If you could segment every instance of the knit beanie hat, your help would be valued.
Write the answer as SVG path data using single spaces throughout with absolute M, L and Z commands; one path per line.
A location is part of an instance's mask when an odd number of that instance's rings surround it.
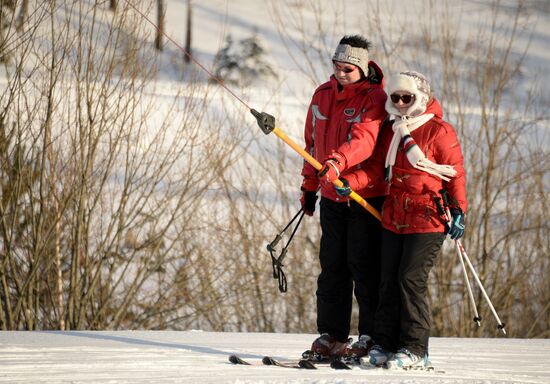
M 358 66 L 362 71 L 365 76 L 368 76 L 368 65 L 369 61 L 368 54 L 368 50 L 364 48 L 356 47 L 346 44 L 339 44 L 336 49 L 334 54 L 332 58 L 333 61 L 343 62 Z
M 413 71 L 403 71 L 396 75 L 390 77 L 386 84 L 386 93 L 390 95 L 395 92 L 400 91 L 405 91 L 415 96 L 414 102 L 408 109 L 405 114 L 406 116 L 413 117 L 421 115 L 426 111 L 427 105 L 431 98 L 431 91 L 429 81 L 423 74 Z M 391 114 L 399 116 L 402 115 L 398 108 L 397 109 L 389 96 L 386 102 L 386 111 Z

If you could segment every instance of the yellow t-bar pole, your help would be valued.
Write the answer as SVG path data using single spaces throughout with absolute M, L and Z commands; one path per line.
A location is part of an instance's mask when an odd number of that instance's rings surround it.
M 275 126 L 275 118 L 269 114 L 251 109 L 251 113 L 256 117 L 258 124 L 264 133 L 268 134 L 272 132 L 286 143 L 292 148 L 310 164 L 317 170 L 321 170 L 323 165 L 286 135 L 285 133 Z M 360 196 L 356 192 L 352 191 L 349 196 L 350 198 L 358 203 L 376 218 L 381 221 L 380 213 Z M 332 183 L 340 188 L 344 186 L 341 180 L 337 179 Z

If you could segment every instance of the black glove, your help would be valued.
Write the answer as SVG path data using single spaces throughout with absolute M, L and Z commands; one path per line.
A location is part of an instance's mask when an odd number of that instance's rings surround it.
M 302 190 L 302 195 L 300 200 L 302 208 L 303 208 L 306 215 L 311 216 L 312 216 L 315 211 L 315 204 L 318 197 L 316 191 L 310 191 Z
M 446 231 L 450 236 L 452 240 L 457 240 L 463 236 L 465 228 L 464 213 L 460 208 L 450 208 L 451 218 L 451 223 L 447 226 Z

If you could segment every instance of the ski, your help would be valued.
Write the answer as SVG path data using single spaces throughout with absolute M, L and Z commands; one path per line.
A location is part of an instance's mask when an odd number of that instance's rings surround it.
M 310 360 L 306 359 L 301 359 L 299 362 L 300 367 L 306 369 L 317 369 L 316 365 L 315 365 L 316 363 Z M 322 363 L 318 363 L 316 364 L 320 364 Z
M 365 368 L 360 359 L 360 358 L 354 356 L 352 357 L 345 357 L 337 359 L 332 360 L 330 364 L 331 368 L 339 370 L 350 370 L 354 368 L 354 367 L 358 367 Z
M 271 366 L 275 366 L 285 368 L 302 368 L 300 365 L 298 360 L 294 361 L 292 360 L 281 360 L 274 358 L 270 356 L 265 356 L 262 358 L 262 362 L 264 365 Z
M 274 366 L 283 368 L 302 369 L 306 369 L 313 370 L 318 369 L 318 366 L 330 366 L 330 368 L 338 370 L 350 370 L 355 368 L 364 369 L 381 369 L 424 372 L 446 373 L 444 371 L 437 369 L 429 362 L 427 366 L 398 367 L 385 365 L 377 366 L 366 363 L 366 364 L 357 359 L 349 359 L 349 358 L 329 360 L 315 360 L 304 358 L 296 360 L 283 360 L 268 356 L 264 356 L 261 361 L 247 361 L 234 354 L 229 356 L 229 362 L 236 365 L 259 366 Z
M 421 371 L 430 372 L 441 373 L 445 373 L 445 371 L 438 369 L 437 369 L 433 366 L 431 362 L 428 362 L 428 365 L 424 366 L 413 366 L 398 368 L 400 367 L 386 367 L 389 369 L 399 370 L 400 369 L 407 371 Z
M 233 354 L 228 357 L 229 362 L 236 365 L 256 365 L 243 359 L 236 355 Z
M 330 367 L 337 370 L 350 370 L 353 368 L 345 362 L 339 359 L 335 359 L 330 363 Z
M 264 356 L 260 362 L 256 361 L 247 361 L 236 355 L 233 354 L 228 357 L 229 362 L 236 365 L 258 366 L 260 365 L 281 367 L 283 368 L 306 369 L 312 370 L 317 369 L 317 365 L 327 365 L 330 363 L 327 361 L 313 361 L 305 358 L 294 360 L 285 360 L 279 359 L 269 356 Z
M 427 372 L 444 373 L 444 371 L 437 369 L 429 362 L 427 366 L 415 366 L 403 367 L 389 366 L 385 364 L 378 366 L 373 365 L 369 363 L 364 363 L 359 360 L 355 359 L 352 360 L 344 358 L 345 359 L 336 359 L 330 362 L 330 367 L 337 370 L 350 370 L 356 367 L 362 369 L 384 369 L 388 370 L 405 371 L 415 371 L 420 372 L 422 371 Z
M 318 366 L 323 365 L 329 366 L 330 361 L 322 361 L 312 360 L 304 358 L 297 360 L 281 360 L 274 358 L 270 356 L 264 356 L 262 362 L 266 365 L 272 365 L 287 368 L 297 368 L 313 370 L 318 369 Z
M 323 356 L 317 353 L 310 350 L 307 350 L 302 353 L 302 360 L 305 360 L 312 363 L 313 364 L 325 364 L 329 365 L 333 359 L 338 359 L 338 357 L 329 357 Z

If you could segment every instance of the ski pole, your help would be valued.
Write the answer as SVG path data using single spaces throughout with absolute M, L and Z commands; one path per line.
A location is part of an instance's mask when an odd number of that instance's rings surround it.
M 280 240 L 281 240 L 282 236 L 288 228 L 296 219 L 302 212 L 303 214 L 303 208 L 302 207 L 296 214 L 289 222 L 282 231 L 278 233 L 273 241 L 267 245 L 267 250 L 270 252 L 274 252 L 277 245 Z
M 476 303 L 475 301 L 467 271 L 460 248 L 457 245 L 458 256 L 462 267 L 463 275 L 466 284 L 469 297 L 474 313 L 473 321 L 477 323 L 478 326 L 480 326 L 481 317 L 479 316 Z M 440 215 L 443 216 L 448 225 L 450 225 L 450 219 L 449 221 L 450 214 L 447 206 L 447 210 L 444 209 L 441 203 L 441 199 L 438 197 L 434 198 L 436 205 L 437 209 Z
M 287 250 L 296 232 L 302 221 L 305 212 L 303 208 L 301 208 L 280 233 L 276 235 L 275 239 L 267 245 L 267 249 L 270 253 L 272 261 L 273 274 L 273 278 L 278 280 L 279 291 L 283 293 L 287 291 L 287 281 L 286 276 L 282 268 L 283 266 L 282 262 L 286 256 Z M 275 257 L 275 247 L 281 239 L 283 234 L 298 217 L 300 217 L 290 236 L 285 246 L 278 257 Z
M 469 258 L 460 240 L 461 239 L 456 239 L 455 242 L 463 258 L 466 262 L 471 272 L 481 291 L 484 298 L 489 306 L 490 309 L 497 322 L 499 331 L 500 329 L 506 335 L 505 325 L 500 319 L 484 287 Z M 444 206 L 448 209 L 449 204 L 448 197 L 448 191 L 443 189 L 440 191 L 443 200 Z M 447 220 L 451 220 L 450 212 L 445 214 L 448 215 Z
M 257 120 L 258 124 L 264 133 L 268 134 L 272 132 L 292 148 L 317 170 L 322 170 L 322 164 L 319 162 L 296 143 L 292 140 L 283 132 L 279 128 L 275 127 L 275 117 L 264 112 L 259 112 L 252 108 L 251 112 Z M 360 196 L 356 192 L 352 191 L 348 196 L 359 204 L 380 221 L 381 219 L 380 213 Z M 336 179 L 332 183 L 339 187 L 343 187 L 342 180 Z
M 456 244 L 457 246 L 458 253 L 462 268 L 464 277 L 466 283 L 467 289 L 474 313 L 474 317 L 473 320 L 478 326 L 479 327 L 481 325 L 480 322 L 482 319 L 478 312 L 474 296 L 472 290 L 469 278 L 468 279 L 467 270 L 464 261 L 464 257 L 458 244 Z
M 492 303 L 481 282 L 473 266 L 470 261 L 464 248 L 459 239 L 455 240 L 455 241 L 460 250 L 474 277 L 474 278 L 478 284 L 481 291 L 490 309 L 496 320 L 498 325 L 498 329 L 500 329 L 506 335 L 505 325 L 506 324 L 502 323 Z

